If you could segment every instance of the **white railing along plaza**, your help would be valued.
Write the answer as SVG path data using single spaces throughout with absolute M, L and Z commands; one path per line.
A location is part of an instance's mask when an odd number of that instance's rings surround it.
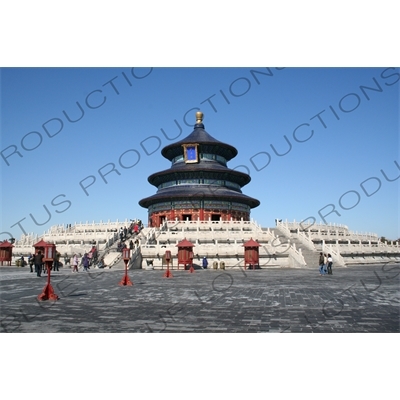
M 352 231 L 346 225 L 299 222 L 294 221 L 292 222 L 284 221 L 276 219 L 276 226 L 289 235 L 295 232 L 299 234 L 302 234 L 310 239 L 331 240 L 343 240 L 354 241 L 365 242 L 369 242 L 381 243 L 377 233 Z M 385 244 L 396 247 L 400 244 L 393 241 Z
M 163 225 L 168 229 L 175 228 L 179 226 L 181 228 L 193 228 L 197 230 L 208 228 L 214 229 L 219 228 L 223 228 L 228 229 L 233 226 L 240 228 L 245 227 L 251 226 L 255 229 L 261 230 L 263 228 L 253 220 L 247 221 L 242 220 L 236 221 L 231 220 L 229 221 L 221 221 L 223 220 L 215 221 L 210 221 L 212 220 L 206 221 L 196 220 L 188 221 L 190 220 L 182 221 L 176 220 L 172 221 L 173 220 L 166 220 Z
M 69 226 L 57 225 L 51 227 L 41 235 L 32 233 L 26 234 L 22 234 L 20 239 L 15 241 L 13 251 L 16 254 L 28 254 L 33 252 L 33 245 L 42 240 L 56 244 L 58 251 L 68 254 L 75 251 L 86 251 L 87 247 L 91 248 L 95 243 L 98 247 L 98 250 L 103 251 L 113 244 L 118 238 L 118 229 L 122 226 L 130 226 L 131 221 L 126 220 L 122 221 L 118 221 L 98 222 L 100 223 L 91 222 L 81 223 Z

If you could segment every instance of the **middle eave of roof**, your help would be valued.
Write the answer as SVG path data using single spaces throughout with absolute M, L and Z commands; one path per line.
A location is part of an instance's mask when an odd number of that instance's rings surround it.
M 251 177 L 249 175 L 239 171 L 227 168 L 216 162 L 201 162 L 196 164 L 187 164 L 183 163 L 175 164 L 169 169 L 158 172 L 151 175 L 148 178 L 149 183 L 157 187 L 162 183 L 177 179 L 183 179 L 184 175 L 194 173 L 193 180 L 202 175 L 220 175 L 222 179 L 229 180 L 238 184 L 242 187 L 246 185 L 251 181 Z

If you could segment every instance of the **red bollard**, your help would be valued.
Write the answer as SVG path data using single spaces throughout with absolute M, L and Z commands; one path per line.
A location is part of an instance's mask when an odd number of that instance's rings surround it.
M 125 265 L 125 274 L 121 281 L 119 283 L 120 286 L 132 286 L 133 284 L 129 278 L 127 272 L 127 265 L 130 259 L 130 249 L 126 247 L 126 248 L 123 249 L 123 258 Z
M 127 272 L 127 268 L 128 260 L 124 259 L 125 267 L 125 274 L 121 281 L 119 283 L 120 286 L 132 286 L 133 284 L 129 278 Z
M 119 284 L 121 286 L 132 286 L 133 284 L 130 280 L 128 276 L 126 274 L 122 279 Z
M 164 272 L 163 277 L 168 278 L 172 278 L 173 276 L 169 269 L 167 269 L 165 273 Z
M 172 278 L 173 276 L 169 269 L 169 263 L 170 259 L 166 259 L 167 265 L 167 269 L 165 273 L 163 275 L 164 278 Z
M 59 296 L 54 293 L 54 290 L 50 283 L 51 268 L 52 262 L 53 261 L 46 261 L 47 272 L 48 274 L 47 279 L 47 283 L 42 292 L 38 297 L 38 300 L 44 301 L 45 300 L 59 300 Z

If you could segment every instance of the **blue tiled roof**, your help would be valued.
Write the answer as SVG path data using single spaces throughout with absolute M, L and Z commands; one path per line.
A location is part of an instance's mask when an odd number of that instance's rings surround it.
M 179 141 L 174 143 L 167 146 L 162 149 L 161 154 L 166 158 L 170 160 L 176 156 L 183 153 L 182 144 L 192 143 L 196 143 L 200 144 L 200 152 L 201 150 L 201 145 L 210 145 L 215 147 L 215 154 L 219 154 L 225 157 L 227 161 L 235 157 L 238 153 L 236 148 L 228 144 L 219 141 L 206 132 L 203 124 L 196 124 L 193 132 L 185 138 Z

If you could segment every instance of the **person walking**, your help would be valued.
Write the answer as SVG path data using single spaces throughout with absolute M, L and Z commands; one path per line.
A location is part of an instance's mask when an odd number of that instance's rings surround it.
M 324 273 L 324 269 L 323 271 L 324 265 L 324 257 L 322 252 L 321 251 L 319 258 L 319 269 L 320 275 L 321 277 Z
M 73 271 L 71 272 L 78 272 L 78 266 L 79 262 L 77 254 L 74 254 L 73 258 L 72 259 Z
M 48 270 L 47 272 L 47 267 L 45 263 L 44 262 L 43 260 L 42 267 L 42 272 L 45 274 L 47 274 Z M 44 258 L 44 255 L 43 256 Z
M 327 261 L 328 263 L 327 268 L 328 274 L 332 275 L 333 274 L 332 272 L 332 268 L 333 260 L 331 254 L 328 253 Z
M 95 245 L 93 245 L 91 250 L 92 254 L 92 262 L 93 264 L 97 263 L 98 259 L 98 253 L 97 249 Z
M 31 273 L 33 272 L 34 260 L 34 256 L 31 254 L 29 254 L 28 261 L 30 267 L 30 271 Z
M 56 254 L 54 258 L 53 265 L 53 271 L 59 271 L 59 266 L 61 254 L 58 252 L 56 252 Z
M 323 268 L 324 270 L 324 274 L 327 274 L 327 266 L 328 262 L 327 260 L 327 256 L 328 255 L 324 254 L 324 264 Z
M 204 256 L 202 261 L 202 265 L 203 269 L 207 269 L 208 263 L 208 261 L 206 257 Z
M 44 256 L 41 251 L 40 249 L 37 254 L 34 256 L 35 272 L 36 272 L 38 277 L 41 277 L 41 274 L 44 262 L 43 263 Z
M 92 264 L 92 252 L 90 251 L 90 252 L 85 254 L 87 254 L 88 261 L 89 259 L 89 263 L 88 268 L 89 266 L 89 269 Z
M 126 226 L 125 226 L 123 230 L 124 238 L 124 240 L 127 240 L 127 236 L 128 230 Z
M 82 266 L 83 264 L 84 271 L 88 272 L 90 260 L 87 253 L 85 253 L 82 259 Z
M 67 254 L 68 253 L 65 253 L 64 258 L 64 265 L 67 266 L 65 265 L 69 264 L 69 268 L 71 268 L 71 263 L 70 259 Z

